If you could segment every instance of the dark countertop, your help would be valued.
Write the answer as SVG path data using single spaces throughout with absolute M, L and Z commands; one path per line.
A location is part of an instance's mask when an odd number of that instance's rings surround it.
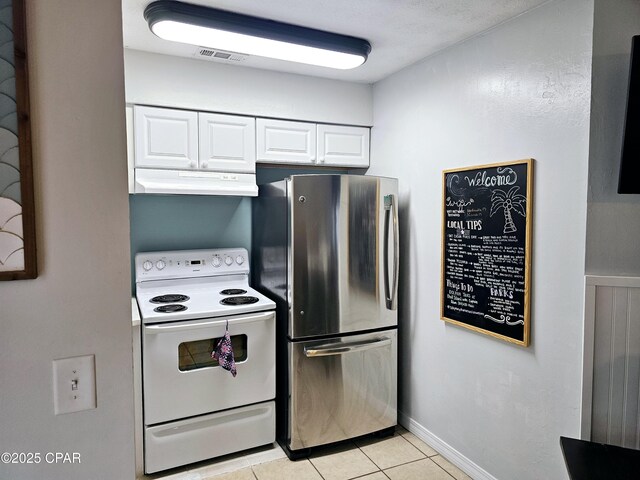
M 640 450 L 631 449 L 588 441 L 569 438 L 560 436 L 560 443 L 569 475 L 571 480 L 640 480 Z

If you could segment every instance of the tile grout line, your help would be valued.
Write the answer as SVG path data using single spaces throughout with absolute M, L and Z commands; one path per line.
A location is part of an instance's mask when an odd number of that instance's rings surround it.
M 382 470 L 378 469 L 378 470 L 354 477 L 350 477 L 346 480 L 356 480 L 361 479 L 370 475 L 372 475 L 379 472 L 381 473 L 385 473 Z M 376 466 L 377 468 L 377 465 Z
M 444 471 L 455 480 L 457 480 L 456 477 L 455 477 L 443 467 L 439 464 L 436 462 L 432 460 L 436 465 Z M 448 462 L 449 461 L 445 458 L 441 456 L 444 460 Z
M 360 450 L 363 455 L 375 466 L 377 470 L 373 472 L 368 473 L 354 477 L 351 477 L 347 480 L 356 480 L 375 473 L 380 472 L 384 473 L 380 467 L 362 451 L 354 441 L 350 441 L 352 447 L 355 447 L 355 450 Z M 327 480 L 322 474 L 312 461 L 310 457 L 307 457 L 307 460 L 312 464 L 323 480 Z M 354 450 L 354 448 L 350 448 L 346 451 Z
M 318 474 L 322 480 L 327 480 L 322 474 L 311 460 L 310 457 L 307 457 L 306 459 L 312 466 Z
M 380 470 L 378 471 L 383 471 L 377 463 L 363 451 L 361 447 L 356 443 L 353 444 L 361 451 L 361 453 L 367 458 Z
M 430 458 L 434 456 L 441 455 L 436 451 L 429 445 L 424 442 L 421 443 L 423 443 L 433 451 L 436 452 L 431 455 L 428 454 L 422 451 L 419 446 L 415 445 L 415 444 L 405 437 L 405 435 L 401 433 L 400 435 L 408 442 L 422 453 L 428 458 Z M 407 431 L 406 433 L 413 433 L 408 431 Z M 418 438 L 419 441 L 423 441 L 421 440 Z
M 457 480 L 456 477 L 435 461 L 431 457 L 439 456 L 445 460 L 437 451 L 434 455 L 430 456 L 423 452 L 416 446 L 408 440 L 400 433 L 398 431 L 397 435 L 418 451 L 424 457 L 414 460 L 413 460 L 388 467 L 387 470 L 417 462 L 427 459 L 434 463 L 450 477 L 455 480 Z M 380 472 L 387 478 L 390 479 L 385 470 L 378 465 L 355 441 L 351 444 L 363 454 L 366 458 L 370 460 L 377 470 L 366 474 L 351 478 L 350 480 L 356 480 L 375 473 Z M 322 480 L 327 480 L 311 460 L 308 456 L 305 460 L 309 462 Z M 260 480 L 254 469 L 255 465 L 251 465 L 250 467 L 254 480 Z M 292 460 L 286 459 L 290 462 Z
M 402 466 L 408 465 L 412 463 L 416 463 L 426 459 L 431 460 L 431 462 L 441 469 L 448 475 L 455 480 L 458 480 L 451 473 L 446 470 L 436 462 L 431 459 L 431 458 L 427 456 L 427 457 L 420 459 L 407 462 L 395 466 L 389 467 L 386 470 L 388 470 L 396 468 Z M 381 470 L 385 475 L 389 478 L 386 474 L 385 470 Z
M 418 461 L 426 459 L 430 459 L 430 457 L 423 452 L 412 444 L 407 440 L 405 439 L 399 434 L 400 437 L 416 449 L 419 453 L 423 455 L 423 458 L 418 459 L 409 461 L 392 466 L 391 466 L 386 469 L 394 468 L 398 466 L 404 465 Z M 371 458 L 356 444 L 356 447 L 359 448 L 364 455 L 371 460 L 374 465 L 380 469 L 378 470 L 384 472 L 384 470 Z

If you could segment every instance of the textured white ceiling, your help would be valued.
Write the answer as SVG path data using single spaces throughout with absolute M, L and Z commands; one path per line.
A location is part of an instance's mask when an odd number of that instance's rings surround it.
M 247 66 L 358 82 L 373 83 L 425 57 L 495 26 L 550 0 L 265 0 L 190 0 L 184 3 L 199 4 L 308 27 L 364 38 L 372 44 L 372 51 L 366 63 L 354 70 L 342 71 L 256 57 L 251 57 L 240 64 Z M 169 42 L 155 37 L 150 31 L 143 17 L 144 8 L 153 0 L 123 0 L 124 45 L 128 48 L 179 56 L 192 57 L 195 52 L 195 47 Z

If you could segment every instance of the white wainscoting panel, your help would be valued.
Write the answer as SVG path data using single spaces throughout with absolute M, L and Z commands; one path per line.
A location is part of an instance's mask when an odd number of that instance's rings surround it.
M 640 449 L 640 278 L 630 277 L 587 276 L 586 282 L 585 355 L 584 369 L 582 437 L 598 442 Z

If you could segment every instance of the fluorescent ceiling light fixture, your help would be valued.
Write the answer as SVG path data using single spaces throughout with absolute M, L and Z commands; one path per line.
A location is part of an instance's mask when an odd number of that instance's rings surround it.
M 144 11 L 144 16 L 152 32 L 162 39 L 216 49 L 289 61 L 339 69 L 351 69 L 363 64 L 371 50 L 371 46 L 367 40 L 274 21 L 207 7 L 168 0 L 161 0 L 149 4 Z

